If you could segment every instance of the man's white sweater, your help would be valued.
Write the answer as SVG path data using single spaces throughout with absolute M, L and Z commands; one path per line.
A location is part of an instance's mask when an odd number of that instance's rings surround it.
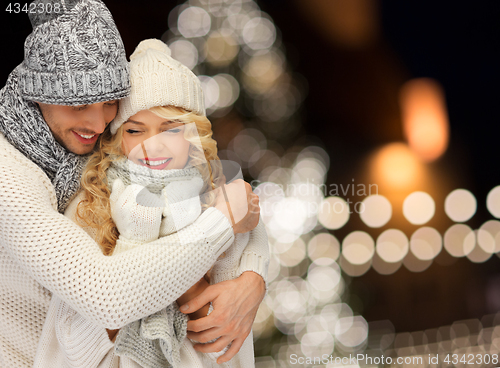
M 69 219 L 58 212 L 54 189 L 49 179 L 41 169 L 23 155 L 0 135 L 0 367 L 5 368 L 27 368 L 32 366 L 52 293 L 67 303 L 84 318 L 98 326 L 110 329 L 120 328 L 131 322 L 152 314 L 170 304 L 200 279 L 234 240 L 232 229 L 225 216 L 214 209 L 208 209 L 193 224 L 178 232 L 183 244 L 182 250 L 167 237 L 156 240 L 145 247 L 138 247 L 126 252 L 119 257 L 104 256 L 99 247 L 88 234 Z

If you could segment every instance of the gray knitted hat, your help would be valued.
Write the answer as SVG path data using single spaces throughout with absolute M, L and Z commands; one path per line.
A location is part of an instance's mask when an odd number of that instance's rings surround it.
M 126 97 L 130 93 L 129 71 L 123 44 L 111 14 L 103 2 L 99 0 L 36 0 L 32 2 L 37 5 L 35 13 L 28 13 L 34 30 L 25 40 L 25 58 L 18 71 L 20 93 L 25 99 L 42 103 L 62 105 L 80 105 L 97 103 Z M 41 8 L 44 12 L 38 13 Z

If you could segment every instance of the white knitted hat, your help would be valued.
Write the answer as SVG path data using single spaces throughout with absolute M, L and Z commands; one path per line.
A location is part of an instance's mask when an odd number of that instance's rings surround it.
M 130 58 L 131 95 L 120 101 L 118 114 L 111 124 L 111 133 L 115 134 L 119 127 L 129 118 L 139 112 L 157 106 L 176 106 L 205 117 L 204 97 L 200 81 L 194 73 L 187 67 L 171 57 L 171 51 L 165 43 L 157 39 L 148 39 L 140 42 Z

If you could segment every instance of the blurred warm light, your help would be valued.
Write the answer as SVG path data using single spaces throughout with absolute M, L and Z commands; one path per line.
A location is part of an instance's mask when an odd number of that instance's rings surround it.
M 259 131 L 255 129 L 245 129 L 240 131 L 236 137 L 229 143 L 229 147 L 234 151 L 243 163 L 249 162 L 255 154 L 265 149 L 267 143 L 264 135 Z
M 276 51 L 268 51 L 270 52 L 261 53 L 251 57 L 243 67 L 243 82 L 246 88 L 252 93 L 263 94 L 270 90 L 276 83 L 278 79 L 282 74 L 284 70 L 283 68 L 284 58 L 282 54 Z
M 376 251 L 379 257 L 384 261 L 388 263 L 395 263 L 399 262 L 407 255 L 409 247 L 408 239 L 402 231 L 394 229 L 388 229 L 379 235 L 377 239 L 376 246 Z
M 331 37 L 333 41 L 340 45 L 355 48 L 366 47 L 377 39 L 379 33 L 377 3 L 369 0 L 310 0 L 298 3 L 302 6 L 306 14 L 310 14 L 315 25 L 318 25 L 325 34 Z
M 411 237 L 410 242 L 410 248 L 415 257 L 422 261 L 428 261 L 433 259 L 441 252 L 442 248 L 442 239 L 440 233 L 436 229 L 429 227 L 423 227 L 416 230 Z
M 463 222 L 467 221 L 475 214 L 477 207 L 477 203 L 476 199 L 473 194 L 469 191 L 464 189 L 456 189 L 449 194 L 446 198 L 445 203 L 445 212 L 453 221 L 458 222 Z
M 223 30 L 219 31 L 215 31 L 211 32 L 205 44 L 206 60 L 215 67 L 223 67 L 229 65 L 236 57 L 239 51 L 239 46 L 236 40 L 232 37 L 232 33 L 228 30 Z
M 426 223 L 434 216 L 435 210 L 435 205 L 434 201 L 430 195 L 424 192 L 418 191 L 414 192 L 407 196 L 403 203 L 403 213 L 406 219 L 411 223 L 415 225 L 421 225 Z
M 381 195 L 370 195 L 363 200 L 363 204 L 362 209 L 360 213 L 360 217 L 365 224 L 370 227 L 374 228 L 378 228 L 383 226 L 391 219 L 392 213 L 392 208 L 391 204 L 388 199 Z
M 500 185 L 492 189 L 489 193 L 487 197 L 487 207 L 489 211 L 494 217 L 499 218 L 500 218 Z
M 402 263 L 402 261 L 397 262 L 395 263 L 391 263 L 387 262 L 381 258 L 378 254 L 378 252 L 376 252 L 372 258 L 372 263 L 371 265 L 374 270 L 380 274 L 385 275 L 390 275 L 394 273 L 401 267 Z
M 332 234 L 326 233 L 321 233 L 316 235 L 309 241 L 308 246 L 308 255 L 311 260 L 315 261 L 319 264 L 328 265 L 332 263 L 337 260 L 340 254 L 340 244 L 338 240 Z
M 384 184 L 389 188 L 403 189 L 415 183 L 422 174 L 422 165 L 405 143 L 391 143 L 379 150 L 375 155 L 373 162 L 373 168 L 376 178 L 375 182 Z
M 222 24 L 223 29 L 224 28 L 233 30 L 236 34 L 241 36 L 242 31 L 247 22 L 251 19 L 250 18 L 247 14 L 241 13 L 236 13 L 226 18 Z M 241 41 L 240 44 L 244 41 Z
M 370 269 L 371 265 L 371 257 L 366 263 L 358 265 L 357 264 L 353 264 L 346 259 L 342 254 L 339 258 L 339 264 L 343 272 L 352 277 L 356 277 L 360 276 L 364 274 Z
M 335 289 L 340 281 L 341 277 L 340 270 L 339 266 L 335 263 L 329 266 L 321 266 L 314 263 L 309 267 L 307 278 L 308 283 L 315 289 L 319 291 L 324 292 Z
M 483 224 L 479 229 L 477 233 L 477 242 L 480 248 L 485 252 L 489 254 L 496 253 L 500 251 L 500 221 L 490 220 Z
M 479 240 L 479 236 L 478 231 L 475 231 L 475 236 L 476 234 L 477 241 L 474 247 L 471 252 L 469 252 L 466 256 L 471 262 L 478 263 L 482 263 L 489 259 L 492 255 L 492 253 L 488 251 L 485 251 L 481 245 L 480 247 Z M 483 233 L 486 232 L 485 230 Z
M 231 75 L 222 73 L 214 76 L 213 78 L 217 83 L 219 87 L 219 96 L 216 102 L 217 108 L 222 108 L 227 107 L 231 105 L 238 99 L 240 91 L 239 85 L 235 78 Z
M 302 149 L 302 150 L 297 157 L 297 161 L 298 160 L 309 158 L 312 158 L 316 160 L 322 164 L 325 169 L 329 168 L 330 166 L 330 159 L 329 155 L 323 148 L 316 146 L 309 146 Z
M 318 215 L 318 219 L 321 224 L 326 228 L 331 230 L 334 229 L 338 229 L 345 225 L 349 219 L 349 206 L 347 202 L 341 198 L 332 196 L 327 198 L 322 201 L 319 210 Z
M 368 336 L 368 324 L 365 319 L 361 316 L 355 316 L 351 317 L 346 317 L 339 319 L 336 326 L 335 335 L 337 341 L 341 343 L 345 347 L 349 348 L 353 348 L 359 346 L 365 342 Z
M 202 88 L 205 102 L 205 106 L 207 110 L 212 108 L 217 102 L 219 98 L 219 86 L 216 80 L 212 77 L 204 75 L 197 76 L 201 83 Z
M 310 157 L 307 158 L 303 157 L 298 157 L 296 163 L 292 169 L 297 175 L 296 177 L 297 181 L 313 183 L 313 184 L 320 185 L 324 183 L 326 175 L 326 169 L 320 160 L 316 158 Z
M 205 36 L 210 30 L 211 26 L 211 17 L 203 8 L 191 6 L 182 11 L 179 16 L 177 23 L 177 27 L 180 33 L 186 38 L 192 38 Z
M 426 161 L 433 161 L 442 155 L 445 151 L 448 145 L 449 135 L 449 125 L 443 90 L 437 81 L 427 78 L 421 78 L 409 81 L 401 88 L 400 97 L 400 101 L 405 134 L 411 149 L 421 158 Z
M 255 17 L 248 21 L 243 28 L 242 33 L 243 40 L 247 46 L 254 50 L 258 50 L 270 48 L 276 40 L 276 30 L 274 24 L 269 20 L 265 18 L 261 17 Z
M 415 257 L 415 256 L 412 252 L 408 252 L 407 256 L 403 259 L 403 264 L 409 271 L 414 272 L 421 272 L 425 270 L 432 264 L 432 260 L 421 260 Z
M 272 219 L 269 225 L 271 232 L 277 234 L 277 233 L 300 234 L 304 233 L 304 226 L 306 222 L 308 208 L 307 203 L 296 198 L 286 197 L 276 204 Z M 274 232 L 275 229 L 278 233 Z
M 306 254 L 306 249 L 304 241 L 299 238 L 292 243 L 286 243 L 278 241 L 274 243 L 273 251 L 277 254 L 280 264 L 287 267 L 291 267 L 295 266 L 301 262 L 305 258 Z
M 198 64 L 198 60 L 199 56 L 197 48 L 190 41 L 186 40 L 177 40 L 169 44 L 169 47 L 171 51 L 171 56 L 189 68 L 192 69 Z
M 445 232 L 444 239 L 444 246 L 448 253 L 454 257 L 463 257 L 470 253 L 474 249 L 476 242 L 476 236 L 472 229 L 468 226 L 463 224 L 457 224 L 452 226 Z
M 354 231 L 345 237 L 342 243 L 342 254 L 345 259 L 350 263 L 354 265 L 362 265 L 370 261 L 375 251 L 374 242 L 370 235 L 368 233 L 361 231 Z

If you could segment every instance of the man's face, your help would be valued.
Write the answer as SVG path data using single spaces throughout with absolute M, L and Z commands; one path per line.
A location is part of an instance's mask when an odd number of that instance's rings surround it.
M 56 140 L 69 151 L 81 155 L 89 153 L 93 150 L 99 136 L 105 129 L 108 124 L 113 120 L 117 113 L 118 100 L 93 104 L 76 106 L 55 105 L 38 103 L 43 116 Z

